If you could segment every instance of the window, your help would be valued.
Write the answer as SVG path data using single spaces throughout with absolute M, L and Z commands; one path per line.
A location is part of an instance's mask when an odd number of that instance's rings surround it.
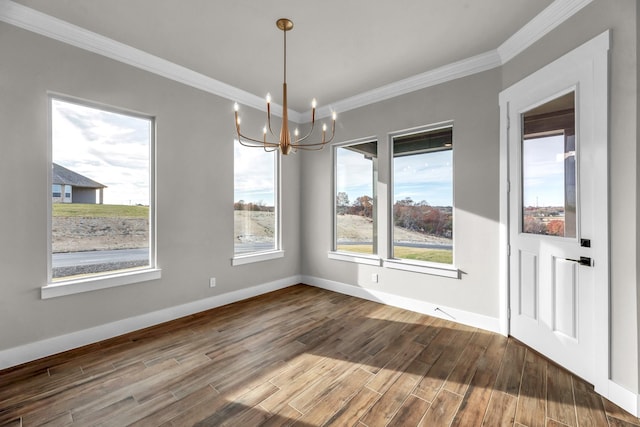
M 375 184 L 377 180 L 377 141 L 367 141 L 365 142 L 354 143 L 334 147 L 335 183 L 334 250 L 342 252 L 351 252 L 367 254 L 375 254 L 377 250 L 376 221 L 375 202 L 376 198 L 375 189 Z
M 51 256 L 50 283 L 83 280 L 153 268 L 156 261 L 152 255 L 153 229 L 153 170 L 152 159 L 154 122 L 151 118 L 112 110 L 108 110 L 70 100 L 53 97 L 51 101 L 51 176 L 52 182 L 51 219 Z
M 522 231 L 526 233 L 575 238 L 577 226 L 576 209 L 576 147 L 575 124 L 575 93 L 571 92 L 522 114 L 523 133 L 522 142 Z
M 280 244 L 279 231 L 278 175 L 278 151 L 266 152 L 260 148 L 246 147 L 235 141 L 234 147 L 234 256 L 240 256 L 279 250 Z
M 393 199 L 392 216 L 393 223 L 392 253 L 393 258 L 453 265 L 453 164 L 452 149 L 453 143 L 452 126 L 447 125 L 408 134 L 403 134 L 392 137 L 393 153 Z

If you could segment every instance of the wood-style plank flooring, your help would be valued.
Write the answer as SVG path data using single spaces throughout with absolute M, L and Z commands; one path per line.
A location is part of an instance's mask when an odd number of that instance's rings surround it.
M 302 285 L 296 286 L 198 314 L 0 372 L 0 426 L 94 426 L 218 426 L 428 426 L 639 426 L 640 421 L 594 393 L 592 387 L 513 339 L 440 319 Z

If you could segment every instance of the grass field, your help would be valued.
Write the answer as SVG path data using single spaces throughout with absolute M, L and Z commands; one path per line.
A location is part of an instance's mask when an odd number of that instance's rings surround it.
M 439 249 L 420 248 L 416 248 L 399 246 L 395 246 L 394 251 L 394 258 L 408 259 L 440 263 L 449 264 L 453 264 L 453 256 L 452 251 Z M 338 245 L 337 250 L 343 251 L 367 254 L 372 254 L 372 245 Z
M 59 222 L 66 218 L 149 218 L 149 206 L 82 204 L 70 204 L 54 203 L 52 207 L 53 217 L 61 218 Z M 236 239 L 239 242 L 245 241 L 254 242 L 269 241 L 273 239 L 275 227 L 275 215 L 271 212 L 234 211 Z M 452 251 L 439 249 L 419 248 L 396 246 L 394 256 L 396 258 L 452 264 Z M 342 231 L 349 239 L 371 241 L 371 220 L 357 216 L 346 215 L 341 219 Z M 373 254 L 373 245 L 362 242 L 362 244 L 350 245 L 338 245 L 338 250 L 365 254 Z M 426 237 L 396 227 L 395 234 L 417 241 L 421 239 L 436 239 L 431 237 Z M 438 243 L 446 243 L 445 239 L 439 239 Z M 112 247 L 105 243 L 107 249 Z M 64 240 L 60 237 L 53 240 Z
M 419 248 L 396 246 L 394 248 L 394 258 L 408 259 L 441 263 L 448 264 L 453 264 L 453 255 L 452 251 L 439 249 Z
M 52 213 L 53 217 L 87 217 L 91 218 L 110 217 L 139 218 L 147 218 L 149 215 L 149 206 L 113 205 L 87 204 L 55 203 L 52 206 Z

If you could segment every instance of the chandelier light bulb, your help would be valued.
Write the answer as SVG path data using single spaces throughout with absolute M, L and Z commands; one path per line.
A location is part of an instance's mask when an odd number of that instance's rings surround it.
M 236 101 L 234 104 L 234 111 L 238 112 L 239 110 L 239 105 Z
M 332 117 L 333 121 L 335 121 L 337 117 L 337 113 L 335 111 L 332 113 Z
M 315 109 L 317 105 L 317 102 L 315 98 L 314 97 L 311 104 L 313 109 Z
M 266 98 L 266 102 L 269 103 L 271 102 L 271 97 L 270 93 L 267 93 Z

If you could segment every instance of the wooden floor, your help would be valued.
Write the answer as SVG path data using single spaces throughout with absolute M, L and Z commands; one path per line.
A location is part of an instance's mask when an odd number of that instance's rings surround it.
M 152 426 L 281 426 L 285 425 L 308 426 L 334 425 L 377 426 L 627 426 L 640 425 L 640 421 L 594 393 L 592 387 L 512 339 L 439 319 L 302 285 L 293 287 L 209 311 L 0 372 L 0 425 L 14 426 L 59 425 Z

